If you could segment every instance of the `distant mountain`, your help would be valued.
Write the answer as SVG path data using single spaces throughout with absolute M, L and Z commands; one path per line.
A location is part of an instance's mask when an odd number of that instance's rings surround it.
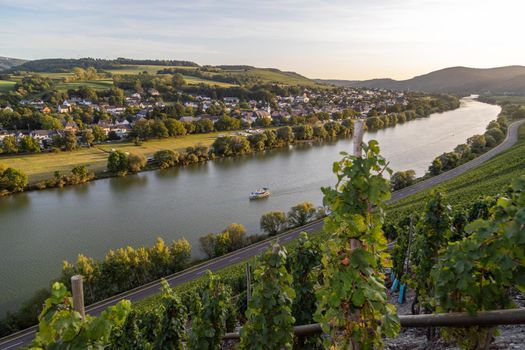
M 483 69 L 460 67 L 455 67 L 447 68 L 409 79 L 399 81 L 391 79 L 376 79 L 360 81 L 340 80 L 315 80 L 319 82 L 329 83 L 340 86 L 393 89 L 400 90 L 413 90 L 431 92 L 445 92 L 467 94 L 475 93 L 480 94 L 486 93 L 499 94 L 504 94 L 502 93 L 525 95 L 525 66 L 508 66 L 495 68 Z
M 0 71 L 6 70 L 11 68 L 22 64 L 28 61 L 26 60 L 13 58 L 5 57 L 0 56 Z

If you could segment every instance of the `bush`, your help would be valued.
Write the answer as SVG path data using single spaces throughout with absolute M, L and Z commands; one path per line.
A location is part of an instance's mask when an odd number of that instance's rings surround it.
M 161 150 L 156 152 L 155 153 L 153 157 L 153 158 L 160 168 L 163 169 L 175 166 L 179 161 L 179 153 L 171 150 Z

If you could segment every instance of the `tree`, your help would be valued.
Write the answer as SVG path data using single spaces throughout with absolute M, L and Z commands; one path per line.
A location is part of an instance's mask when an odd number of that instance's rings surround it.
M 189 342 L 189 349 L 200 350 L 221 350 L 222 338 L 226 331 L 226 322 L 228 315 L 228 306 L 230 302 L 231 294 L 230 289 L 222 283 L 220 277 L 214 275 L 209 271 L 207 271 L 207 281 L 203 291 L 201 293 L 200 301 L 197 307 L 197 312 L 193 321 Z
M 293 327 L 295 320 L 292 314 L 292 305 L 296 294 L 292 286 L 292 277 L 286 268 L 286 261 L 287 253 L 284 247 L 274 244 L 272 248 L 265 253 L 258 262 L 253 275 L 254 279 L 253 293 L 246 312 L 247 321 L 241 331 L 240 349 L 292 349 L 293 343 Z
M 428 170 L 431 175 L 434 176 L 441 174 L 443 172 L 442 167 L 442 163 L 440 157 L 438 157 L 434 159 L 431 165 Z
M 41 151 L 41 149 L 39 143 L 35 139 L 30 136 L 24 136 L 20 139 L 19 146 L 19 150 L 20 152 L 33 153 L 37 153 Z
M 42 129 L 49 130 L 58 130 L 63 129 L 63 126 L 59 119 L 56 118 L 49 115 L 43 115 L 41 119 L 41 125 Z
M 227 232 L 229 236 L 229 243 L 228 252 L 238 250 L 246 245 L 246 230 L 243 224 L 232 223 L 226 227 L 223 231 L 223 233 Z
M 86 129 L 88 130 L 84 130 L 82 134 L 82 141 L 90 147 L 92 146 L 93 142 L 95 139 L 95 137 L 92 130 Z
M 183 123 L 175 119 L 167 119 L 164 123 L 168 131 L 169 136 L 181 136 L 186 134 L 186 130 Z
M 110 153 L 108 157 L 107 167 L 109 171 L 115 174 L 125 175 L 128 170 L 128 155 L 120 150 L 117 150 Z
M 106 141 L 107 137 L 107 136 L 104 130 L 100 126 L 96 125 L 95 124 L 92 128 L 94 139 L 95 142 L 102 142 Z
M 77 140 L 76 136 L 74 132 L 67 130 L 69 131 L 65 131 L 63 138 L 63 144 L 65 148 L 66 151 L 71 151 L 77 148 Z
M 485 148 L 486 144 L 485 136 L 481 135 L 475 135 L 467 139 L 467 143 L 471 148 L 473 152 L 478 154 L 483 152 Z
M 396 172 L 391 176 L 390 180 L 391 184 L 393 190 L 397 190 L 410 186 L 414 183 L 415 178 L 415 174 L 416 175 L 414 170 L 410 169 L 411 170 L 401 171 Z
M 0 165 L 0 196 L 4 192 L 12 193 L 21 192 L 26 188 L 28 183 L 28 179 L 27 175 L 18 169 L 10 168 L 3 169 Z
M 18 151 L 18 145 L 15 136 L 6 136 L 2 141 L 2 149 L 4 153 L 12 154 L 13 153 L 17 153 Z
M 291 127 L 287 126 L 285 126 L 277 129 L 276 134 L 277 140 L 281 141 L 284 145 L 286 145 L 293 142 L 294 138 L 294 135 Z
M 343 154 L 343 159 L 333 164 L 333 170 L 338 180 L 334 188 L 323 188 L 324 204 L 332 208 L 332 214 L 325 219 L 325 231 L 333 233 L 326 243 L 322 258 L 322 282 L 317 292 L 318 305 L 314 319 L 321 323 L 323 331 L 329 335 L 325 341 L 325 347 L 332 349 L 376 349 L 382 347 L 382 339 L 384 335 L 394 337 L 400 329 L 399 321 L 394 306 L 388 303 L 384 279 L 384 267 L 392 267 L 387 250 L 387 242 L 382 230 L 382 225 L 384 218 L 384 202 L 390 198 L 390 185 L 383 175 L 383 171 L 391 172 L 386 166 L 386 160 L 381 157 L 377 141 L 373 140 L 363 145 L 364 155 L 360 157 Z
M 169 132 L 167 128 L 162 120 L 157 120 L 156 118 L 151 125 L 151 135 L 160 139 L 161 138 L 165 138 L 169 136 Z
M 179 153 L 171 150 L 162 150 L 155 152 L 153 158 L 155 163 L 157 163 L 161 169 L 172 167 L 179 163 L 179 157 L 180 157 Z
M 286 224 L 286 214 L 281 211 L 274 211 L 263 214 L 260 219 L 260 226 L 261 230 L 265 231 L 268 235 L 272 236 L 277 234 L 282 231 Z
M 199 238 L 199 241 L 201 249 L 207 256 L 209 258 L 213 258 L 215 255 L 215 236 L 212 232 L 208 234 Z
M 296 205 L 291 208 L 288 213 L 288 223 L 290 227 L 296 227 L 305 225 L 308 222 L 315 217 L 316 213 L 316 209 L 311 202 L 303 202 Z
M 135 173 L 138 172 L 144 168 L 147 163 L 147 162 L 146 158 L 142 155 L 138 154 L 129 154 L 128 157 L 128 170 Z
M 298 125 L 293 128 L 294 135 L 297 140 L 309 140 L 313 138 L 313 130 L 312 126 L 308 125 Z

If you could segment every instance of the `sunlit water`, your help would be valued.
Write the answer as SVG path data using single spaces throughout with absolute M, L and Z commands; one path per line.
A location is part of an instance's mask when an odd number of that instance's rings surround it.
M 286 149 L 274 150 L 251 156 L 218 160 L 197 165 L 160 171 L 148 172 L 128 177 L 99 180 L 85 185 L 20 194 L 0 200 L 0 316 L 8 309 L 14 309 L 38 288 L 47 286 L 49 280 L 59 275 L 63 259 L 73 261 L 78 253 L 100 258 L 107 250 L 127 246 L 151 245 L 158 235 L 168 241 L 185 236 L 192 244 L 194 255 L 199 255 L 198 238 L 206 233 L 219 231 L 231 222 L 243 223 L 251 234 L 258 232 L 259 217 L 264 213 L 273 210 L 286 210 L 294 204 L 307 200 L 321 205 L 322 198 L 320 187 L 334 184 L 335 178 L 331 171 L 332 162 L 340 158 L 339 152 L 352 150 L 351 138 L 318 145 L 300 145 Z M 422 176 L 434 157 L 453 148 L 474 134 L 483 132 L 489 121 L 495 119 L 501 108 L 464 98 L 459 109 L 378 131 L 365 134 L 365 139 L 378 139 L 383 154 L 394 170 L 413 169 Z M 270 187 L 273 196 L 265 200 L 249 202 L 247 194 L 260 187 Z

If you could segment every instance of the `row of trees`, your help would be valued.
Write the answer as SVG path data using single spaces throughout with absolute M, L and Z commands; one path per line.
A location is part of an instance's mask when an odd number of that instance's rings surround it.
M 456 147 L 453 152 L 444 153 L 434 159 L 428 170 L 429 175 L 434 176 L 446 171 L 450 170 L 460 165 L 469 161 L 499 144 L 504 140 L 508 126 L 508 122 L 506 117 L 499 117 L 498 119 L 490 122 L 486 128 L 486 132 L 482 135 L 475 135 L 469 138 L 465 144 L 461 144 Z
M 260 221 L 260 229 L 268 235 L 256 235 L 246 236 L 246 230 L 243 225 L 234 223 L 230 225 L 221 232 L 216 234 L 212 233 L 206 235 L 199 238 L 201 250 L 205 253 L 208 258 L 214 258 L 232 252 L 255 242 L 282 232 L 286 229 L 302 226 L 314 219 L 324 217 L 324 210 L 318 210 L 311 202 L 303 202 L 292 207 L 287 214 L 281 211 L 275 211 L 269 212 L 261 216 Z
M 71 275 L 80 274 L 84 277 L 84 284 L 86 291 L 85 296 L 87 305 L 168 275 L 182 270 L 190 264 L 191 246 L 187 240 L 181 239 L 173 241 L 171 245 L 167 244 L 159 237 L 154 246 L 134 248 L 130 246 L 109 251 L 102 260 L 97 260 L 80 254 L 74 264 L 65 261 L 62 268 L 62 272 L 59 281 L 69 287 Z
M 286 146 L 298 141 L 309 140 L 309 141 L 318 140 L 325 140 L 341 136 L 344 137 L 350 135 L 352 129 L 336 122 L 329 122 L 325 124 L 312 127 L 309 125 L 301 125 L 293 127 L 287 126 L 281 127 L 275 130 L 266 130 L 262 133 L 250 135 L 248 137 L 240 136 L 226 136 L 217 138 L 212 145 L 212 150 L 216 156 L 223 157 L 233 156 L 247 154 L 268 149 Z
M 15 136 L 5 136 L 1 143 L 0 153 L 10 154 L 21 153 L 38 153 L 42 151 L 42 146 L 47 146 L 42 144 L 34 138 L 28 135 L 20 137 L 18 140 Z M 77 138 L 74 132 L 67 130 L 66 131 L 53 135 L 52 139 L 48 146 L 60 150 L 71 151 L 78 148 Z M 93 138 L 87 140 L 93 141 Z

